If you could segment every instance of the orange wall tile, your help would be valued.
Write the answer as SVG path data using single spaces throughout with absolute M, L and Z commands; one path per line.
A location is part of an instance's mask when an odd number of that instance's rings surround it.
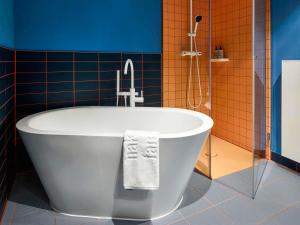
M 229 62 L 223 63 L 212 63 L 212 116 L 215 122 L 212 132 L 214 135 L 241 147 L 250 150 L 252 146 L 252 0 L 212 0 L 212 47 L 214 52 L 215 46 L 223 45 L 225 56 L 229 58 Z

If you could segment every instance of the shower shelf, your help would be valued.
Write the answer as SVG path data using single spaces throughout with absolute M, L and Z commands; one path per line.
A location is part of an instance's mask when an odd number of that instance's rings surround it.
M 229 60 L 229 58 L 223 58 L 219 59 L 211 59 L 211 62 L 228 62 Z

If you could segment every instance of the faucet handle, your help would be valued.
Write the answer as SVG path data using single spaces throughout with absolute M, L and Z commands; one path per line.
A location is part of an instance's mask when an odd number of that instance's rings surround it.
M 143 97 L 143 90 L 141 90 L 141 97 Z

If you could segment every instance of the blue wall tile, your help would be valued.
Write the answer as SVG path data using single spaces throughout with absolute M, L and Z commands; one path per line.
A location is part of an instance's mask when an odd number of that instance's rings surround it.
M 18 76 L 16 77 L 16 81 L 18 84 L 20 83 L 24 83 L 41 82 L 45 82 L 46 80 L 46 74 L 44 73 L 18 73 Z
M 89 72 L 89 71 L 84 72 L 80 72 L 76 71 L 75 74 L 75 80 L 78 81 L 97 81 L 98 79 L 98 71 Z
M 53 92 L 60 92 L 67 91 L 72 92 L 73 88 L 73 82 L 65 82 L 53 83 L 49 83 L 48 81 L 47 88 L 48 93 Z
M 97 90 L 98 88 L 98 81 L 96 80 L 97 81 L 92 81 L 80 82 L 76 82 L 75 87 L 76 91 L 87 90 Z
M 103 71 L 112 71 L 121 70 L 121 61 L 117 62 L 119 61 L 111 62 L 102 62 L 100 57 L 100 69 L 101 73 Z
M 73 71 L 73 62 L 55 62 L 51 61 L 47 63 L 47 69 L 49 73 L 54 72 L 63 71 L 67 72 L 69 71 Z M 17 66 L 19 63 L 18 61 Z
M 14 178 L 15 170 L 12 164 L 12 160 L 14 160 L 14 136 L 15 132 L 14 127 L 14 97 L 13 99 L 14 91 L 14 51 L 9 49 L 0 47 L 0 169 L 1 167 L 0 174 L 0 217 L 1 217 L 3 206 L 8 196 L 7 196 L 11 186 Z M 3 1 L 0 0 L 0 42 L 3 41 L 3 37 L 8 38 L 3 32 L 3 23 L 9 21 L 3 21 L 3 8 Z M 6 13 L 5 11 L 4 15 L 8 15 Z
M 45 52 L 33 51 L 19 51 L 16 57 L 16 60 L 19 61 L 43 61 L 43 63 L 46 59 L 46 54 Z
M 65 81 L 73 82 L 73 72 L 54 71 L 51 71 L 53 72 L 47 74 L 47 81 L 50 82 L 67 82 Z M 19 75 L 18 73 L 18 75 L 17 78 Z
M 78 52 L 76 53 L 75 54 L 75 61 L 83 62 L 86 61 L 91 61 L 98 62 L 98 53 L 88 53 Z
M 69 103 L 74 101 L 73 95 L 73 91 L 69 91 L 65 90 L 64 92 L 60 92 L 58 93 L 56 92 L 48 93 L 47 98 L 48 103 L 52 103 L 65 102 Z M 43 98 L 40 103 L 45 104 L 46 104 Z M 17 113 L 19 113 L 18 111 Z
M 44 62 L 23 62 L 21 61 L 17 63 L 17 67 L 16 69 L 18 73 L 21 72 L 21 73 L 24 72 L 45 72 L 46 68 L 46 63 Z
M 16 89 L 17 96 L 19 94 L 38 93 L 42 93 L 46 91 L 46 83 L 20 83 L 22 84 L 17 84 Z
M 71 62 L 73 61 L 73 57 L 74 57 L 72 52 L 47 52 L 47 60 L 50 61 L 71 61 Z
M 43 104 L 45 101 L 45 94 L 39 94 L 41 93 L 35 94 L 27 93 L 29 94 L 25 94 L 19 95 L 17 93 L 16 102 L 17 106 L 22 105 L 26 105 L 39 104 Z M 22 113 L 21 111 L 20 113 Z
M 98 63 L 96 62 L 75 62 L 75 71 L 93 71 L 98 72 Z

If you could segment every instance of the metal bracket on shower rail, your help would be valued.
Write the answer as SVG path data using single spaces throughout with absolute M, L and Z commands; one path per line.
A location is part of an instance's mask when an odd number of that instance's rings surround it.
M 197 51 L 182 51 L 181 56 L 200 56 L 203 54 L 201 52 Z

